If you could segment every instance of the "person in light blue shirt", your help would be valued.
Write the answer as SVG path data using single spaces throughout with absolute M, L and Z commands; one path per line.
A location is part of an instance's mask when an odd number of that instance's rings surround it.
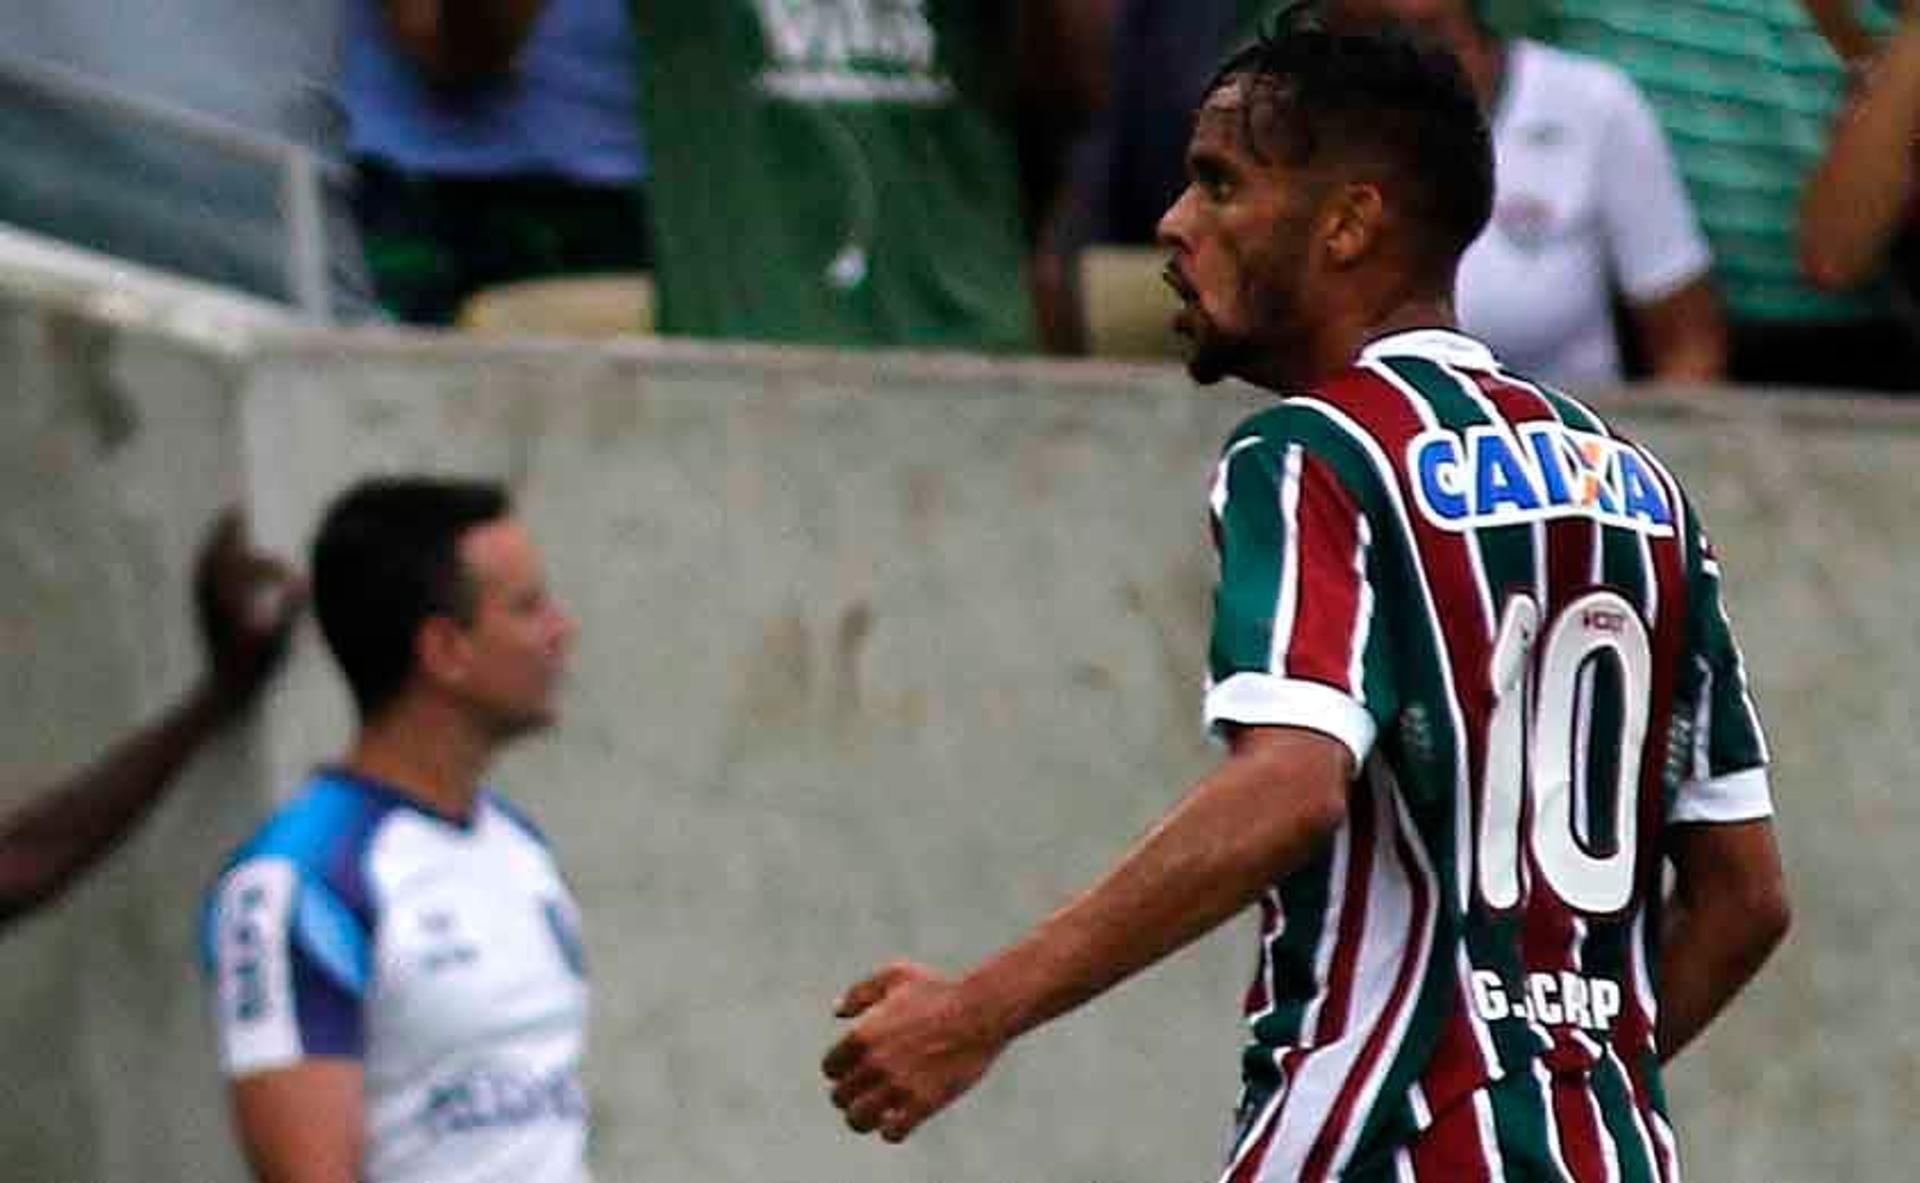
M 356 167 L 354 203 L 381 302 L 398 318 L 415 323 L 450 324 L 468 295 L 488 285 L 560 274 L 646 270 L 649 261 L 644 193 L 648 159 L 637 119 L 637 54 L 625 0 L 436 0 L 424 4 L 385 0 L 348 0 L 346 58 L 339 87 Z
M 486 781 L 494 759 L 509 743 L 553 725 L 575 626 L 549 591 L 539 550 L 498 485 L 398 476 L 360 483 L 327 511 L 312 552 L 313 602 L 322 633 L 353 695 L 361 723 L 340 760 L 317 771 L 231 857 L 205 899 L 201 950 L 237 1134 L 256 1179 L 314 1183 L 585 1183 L 588 1106 L 580 1075 L 588 1001 L 577 908 L 543 836 Z

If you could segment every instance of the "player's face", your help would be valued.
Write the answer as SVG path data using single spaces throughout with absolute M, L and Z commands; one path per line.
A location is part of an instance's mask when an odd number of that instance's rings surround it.
M 1298 171 L 1252 153 L 1247 143 L 1249 97 L 1243 81 L 1231 81 L 1213 91 L 1199 112 L 1187 156 L 1188 185 L 1160 222 L 1157 239 L 1172 254 L 1163 276 L 1183 301 L 1173 329 L 1189 341 L 1188 369 L 1197 382 L 1212 383 L 1229 374 L 1252 378 L 1272 370 L 1276 359 L 1297 348 L 1307 333 L 1307 237 L 1312 221 L 1309 194 Z
M 524 525 L 510 518 L 475 527 L 462 537 L 459 552 L 474 592 L 474 609 L 463 630 L 458 695 L 482 725 L 503 739 L 552 724 L 559 714 L 557 701 L 576 625 L 549 593 L 539 553 Z

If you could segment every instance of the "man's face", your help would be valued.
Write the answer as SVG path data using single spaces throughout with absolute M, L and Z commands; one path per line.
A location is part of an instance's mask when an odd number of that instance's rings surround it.
M 558 714 L 557 700 L 576 626 L 549 594 L 540 557 L 524 525 L 509 517 L 470 529 L 461 539 L 458 550 L 475 598 L 470 621 L 460 628 L 458 676 L 452 687 L 484 727 L 503 739 L 553 724 Z
M 1213 90 L 1199 112 L 1187 156 L 1188 185 L 1159 223 L 1158 242 L 1172 253 L 1164 275 L 1183 302 L 1173 327 L 1190 342 L 1188 368 L 1195 381 L 1208 384 L 1230 374 L 1248 376 L 1271 367 L 1281 353 L 1298 347 L 1307 335 L 1307 238 L 1312 222 L 1312 201 L 1299 170 L 1253 155 L 1247 143 L 1249 91 L 1244 79 L 1234 79 Z M 1254 125 L 1271 112 L 1255 112 Z

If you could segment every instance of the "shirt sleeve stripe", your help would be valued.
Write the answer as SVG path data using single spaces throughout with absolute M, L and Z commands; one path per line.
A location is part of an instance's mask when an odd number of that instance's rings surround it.
M 1703 822 L 1723 823 L 1755 820 L 1772 816 L 1774 812 L 1767 769 L 1760 767 L 1684 784 L 1677 794 L 1668 819 L 1672 823 Z
M 1209 728 L 1219 728 L 1222 724 L 1292 726 L 1317 731 L 1341 742 L 1353 755 L 1356 767 L 1364 763 L 1376 737 L 1377 726 L 1371 714 L 1350 695 L 1326 684 L 1242 671 L 1211 687 L 1205 701 L 1205 718 Z

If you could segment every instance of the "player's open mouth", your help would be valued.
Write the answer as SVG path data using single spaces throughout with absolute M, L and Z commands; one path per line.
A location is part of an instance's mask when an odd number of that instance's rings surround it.
M 1174 263 L 1169 262 L 1162 271 L 1162 280 L 1179 297 L 1181 304 L 1172 317 L 1171 328 L 1174 333 L 1183 336 L 1192 336 L 1195 331 L 1194 320 L 1198 302 L 1197 294 L 1192 286 L 1185 278 Z
M 1163 269 L 1162 274 L 1163 281 L 1178 295 L 1183 302 L 1190 305 L 1197 299 L 1197 294 L 1191 284 L 1187 281 L 1174 263 L 1169 262 Z

